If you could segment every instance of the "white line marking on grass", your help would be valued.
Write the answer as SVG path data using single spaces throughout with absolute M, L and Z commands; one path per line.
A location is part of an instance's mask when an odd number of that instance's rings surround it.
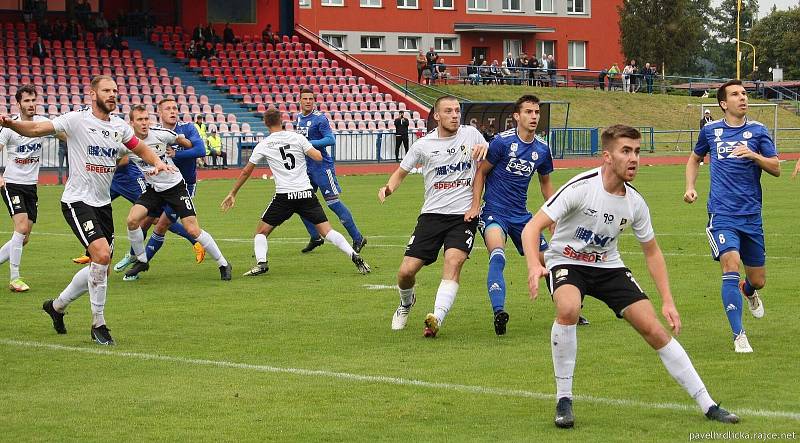
M 397 285 L 391 285 L 369 284 L 364 284 L 363 287 L 369 290 L 395 290 L 398 288 Z
M 10 346 L 106 356 L 147 361 L 153 361 L 244 370 L 248 371 L 285 374 L 370 383 L 379 383 L 403 386 L 409 386 L 471 394 L 505 397 L 530 398 L 538 400 L 555 400 L 555 395 L 531 391 L 427 381 L 386 376 L 366 375 L 331 371 L 280 367 L 223 361 L 179 357 L 165 355 L 111 351 L 104 348 L 88 348 L 6 339 L 0 339 L 0 344 Z M 687 411 L 699 414 L 699 409 L 695 405 L 676 403 L 655 403 L 626 399 L 619 399 L 579 395 L 574 398 L 583 402 L 622 407 L 659 409 L 678 411 Z M 789 419 L 800 421 L 800 412 L 742 408 L 729 408 L 740 416 L 752 416 Z

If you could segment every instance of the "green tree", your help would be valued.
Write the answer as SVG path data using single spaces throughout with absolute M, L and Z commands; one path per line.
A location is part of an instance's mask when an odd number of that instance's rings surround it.
M 771 14 L 761 19 L 755 24 L 750 33 L 750 41 L 756 48 L 756 61 L 760 71 L 762 80 L 772 79 L 767 73 L 768 68 L 778 65 L 784 68 L 784 79 L 800 79 L 800 6 L 786 11 L 773 10 Z
M 641 66 L 646 62 L 654 63 L 659 66 L 664 66 L 667 73 L 685 75 L 698 72 L 698 62 L 705 41 L 708 37 L 707 26 L 710 21 L 710 0 L 625 0 L 619 8 L 620 43 L 627 60 L 636 58 Z
M 706 57 L 714 67 L 712 75 L 723 78 L 733 78 L 736 74 L 736 65 L 737 5 L 739 0 L 723 0 L 720 6 L 713 10 L 711 24 L 711 36 L 706 46 Z M 759 9 L 758 0 L 741 0 L 740 23 L 740 39 L 749 42 L 750 32 L 756 23 L 755 17 Z M 751 69 L 747 63 L 742 62 L 742 78 L 749 76 Z M 752 50 L 746 45 L 741 45 L 742 61 Z

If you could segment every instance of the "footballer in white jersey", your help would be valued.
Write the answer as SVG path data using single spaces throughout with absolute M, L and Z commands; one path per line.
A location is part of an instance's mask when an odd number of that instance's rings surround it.
M 154 219 L 160 216 L 163 208 L 168 206 L 174 209 L 186 231 L 218 262 L 221 280 L 230 281 L 232 276 L 232 267 L 222 254 L 213 237 L 201 228 L 197 219 L 193 202 L 184 179 L 174 166 L 171 159 L 167 156 L 167 147 L 177 143 L 184 147 L 191 147 L 191 141 L 166 128 L 150 127 L 150 117 L 145 107 L 141 105 L 132 106 L 129 116 L 132 128 L 136 136 L 148 143 L 165 163 L 173 167 L 175 172 L 166 174 L 152 175 L 152 168 L 135 155 L 130 155 L 130 159 L 136 166 L 141 168 L 148 186 L 130 210 L 127 220 L 128 236 L 133 253 L 137 260 L 126 273 L 126 277 L 134 276 L 138 279 L 139 274 L 149 269 L 149 260 L 145 250 L 143 224 L 150 225 Z
M 282 130 L 281 113 L 274 108 L 270 108 L 264 115 L 264 121 L 271 134 L 256 145 L 250 158 L 230 192 L 221 203 L 222 210 L 226 212 L 235 206 L 235 197 L 260 161 L 265 160 L 272 172 L 276 186 L 276 192 L 257 225 L 254 240 L 254 248 L 256 263 L 244 276 L 254 276 L 266 273 L 269 269 L 267 257 L 268 246 L 267 239 L 274 229 L 296 213 L 313 224 L 318 234 L 336 246 L 350 258 L 360 273 L 365 274 L 370 272 L 370 267 L 352 247 L 343 236 L 332 228 L 318 200 L 308 176 L 305 155 L 316 161 L 321 161 L 323 157 L 320 151 L 314 148 L 306 138 L 299 134 Z
M 381 203 L 398 188 L 407 175 L 418 163 L 422 164 L 425 186 L 425 198 L 417 224 L 407 246 L 398 274 L 398 284 L 400 295 L 400 303 L 393 316 L 391 326 L 393 330 L 405 329 L 410 311 L 416 300 L 414 288 L 416 275 L 422 267 L 435 262 L 442 248 L 445 257 L 441 281 L 435 299 L 435 309 L 425 317 L 424 337 L 434 338 L 453 304 L 458 290 L 461 268 L 471 252 L 478 223 L 477 219 L 467 220 L 465 215 L 471 206 L 474 179 L 478 161 L 485 158 L 488 147 L 485 140 L 477 129 L 471 126 L 462 126 L 460 104 L 454 96 L 439 97 L 434 106 L 434 117 L 438 128 L 414 143 L 396 171 L 390 177 L 386 185 L 379 189 L 378 198 Z
M 155 173 L 170 170 L 146 145 L 134 136 L 133 132 L 122 119 L 111 114 L 116 111 L 118 88 L 112 77 L 100 75 L 92 79 L 90 92 L 91 106 L 59 116 L 51 121 L 17 121 L 7 116 L 0 116 L 0 125 L 9 128 L 26 137 L 36 137 L 63 134 L 67 141 L 70 175 L 62 197 L 62 211 L 67 222 L 88 253 L 91 262 L 77 273 L 57 299 L 44 301 L 43 310 L 49 314 L 56 332 L 62 334 L 66 333 L 63 317 L 66 307 L 88 290 L 90 297 L 92 313 L 91 338 L 99 344 L 106 345 L 114 344 L 104 318 L 108 266 L 112 255 L 114 232 L 109 188 L 118 157 L 131 150 L 149 163 L 155 165 Z
M 684 349 L 661 324 L 651 303 L 629 269 L 624 266 L 617 248 L 617 239 L 627 226 L 631 227 L 642 248 L 648 269 L 662 298 L 662 314 L 676 336 L 680 333 L 681 322 L 670 291 L 665 260 L 654 235 L 647 206 L 642 196 L 629 184 L 638 172 L 641 135 L 637 129 L 628 126 L 616 125 L 605 129 L 601 137 L 603 163 L 601 167 L 576 176 L 555 193 L 536 214 L 523 230 L 523 245 L 529 271 L 529 287 L 532 300 L 537 298 L 539 278 L 546 276 L 556 309 L 556 317 L 551 329 L 551 348 L 557 388 L 555 426 L 569 429 L 576 424 L 572 408 L 572 385 L 577 352 L 576 326 L 583 296 L 590 295 L 602 301 L 620 318 L 624 318 L 658 354 L 667 370 L 695 401 L 709 419 L 727 423 L 738 423 L 738 417 L 719 407 L 709 394 Z M 545 254 L 546 270 L 537 253 L 542 230 L 556 223 L 549 250 Z
M 31 287 L 21 278 L 19 269 L 23 250 L 29 239 L 30 233 L 38 215 L 38 200 L 37 185 L 41 161 L 42 145 L 48 140 L 43 137 L 27 137 L 19 134 L 8 128 L 0 127 L 0 150 L 4 149 L 7 154 L 6 166 L 0 181 L 0 195 L 7 207 L 14 225 L 14 229 L 11 239 L 0 248 L 0 265 L 8 260 L 10 269 L 9 282 L 9 290 L 16 292 L 27 292 Z M 44 117 L 35 115 L 37 94 L 33 85 L 24 85 L 17 90 L 15 97 L 20 109 L 20 114 L 12 117 L 12 120 L 21 120 L 39 122 L 49 120 Z

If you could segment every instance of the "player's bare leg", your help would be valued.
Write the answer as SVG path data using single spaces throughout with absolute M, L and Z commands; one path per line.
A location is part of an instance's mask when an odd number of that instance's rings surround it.
M 421 270 L 424 265 L 424 261 L 414 257 L 404 256 L 397 274 L 397 281 L 400 299 L 399 305 L 393 314 L 391 326 L 393 330 L 400 330 L 404 329 L 407 323 L 410 311 L 416 301 L 415 290 L 415 276 Z

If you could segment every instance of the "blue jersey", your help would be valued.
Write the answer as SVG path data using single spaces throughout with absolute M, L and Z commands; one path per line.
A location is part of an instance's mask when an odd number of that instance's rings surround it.
M 333 164 L 333 160 L 328 150 L 328 146 L 334 147 L 335 143 L 335 138 L 329 124 L 327 117 L 322 113 L 318 111 L 314 111 L 307 115 L 298 114 L 295 130 L 308 139 L 312 146 L 321 152 L 323 159 L 321 162 L 312 161 L 307 161 L 307 167 L 312 168 L 321 166 L 325 164 Z
M 140 189 L 141 193 L 141 181 L 144 178 L 141 169 L 132 164 L 128 163 L 117 167 L 114 172 L 112 179 L 112 184 L 120 188 Z
M 706 124 L 700 131 L 694 151 L 701 158 L 710 152 L 710 189 L 707 207 L 710 214 L 739 215 L 760 214 L 762 203 L 762 191 L 760 181 L 762 170 L 758 164 L 752 160 L 730 156 L 731 152 L 740 144 L 761 155 L 768 158 L 777 156 L 777 149 L 766 127 L 755 121 L 746 120 L 742 126 L 736 127 L 729 126 L 723 119 Z
M 196 182 L 196 158 L 206 157 L 205 144 L 194 124 L 190 122 L 179 122 L 176 126 L 174 130 L 177 134 L 183 134 L 186 138 L 192 142 L 192 148 L 186 149 L 178 145 L 173 146 L 177 153 L 173 159 L 174 164 L 180 171 L 184 179 L 187 184 L 192 184 Z
M 488 212 L 500 213 L 510 216 L 520 216 L 528 214 L 527 204 L 527 194 L 530 181 L 535 171 L 541 175 L 548 175 L 554 170 L 553 162 L 549 146 L 537 136 L 529 143 L 522 141 L 514 129 L 510 129 L 497 135 L 490 143 L 486 160 L 495 166 L 486 177 L 484 199 L 484 210 Z

